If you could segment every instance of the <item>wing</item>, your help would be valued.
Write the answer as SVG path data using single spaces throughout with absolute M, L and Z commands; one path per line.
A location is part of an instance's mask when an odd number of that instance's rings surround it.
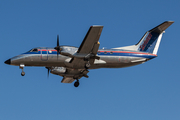
M 98 49 L 99 48 L 98 44 L 99 46 L 99 41 L 98 43 L 103 27 L 104 26 L 91 26 L 88 31 L 85 37 L 78 50 L 77 53 L 88 54 L 91 52 L 96 52 L 95 54 L 96 54 Z M 95 50 L 93 51 L 93 49 L 97 49 Z
M 73 57 L 69 63 L 71 63 L 67 66 L 71 66 L 73 68 L 78 68 L 76 69 L 83 68 L 84 68 L 84 65 L 88 62 L 84 60 L 85 57 L 88 57 L 88 61 L 91 63 L 89 64 L 93 64 L 95 59 L 98 58 L 96 55 L 100 44 L 99 41 L 100 36 L 103 28 L 103 26 L 91 26 L 88 31 L 85 37 L 78 50 L 76 54 L 79 55 L 86 56 L 83 58 L 81 58 Z
M 86 35 L 77 52 L 76 54 L 70 55 L 66 53 L 62 53 L 60 54 L 66 55 L 70 57 L 71 57 L 71 59 L 65 60 L 65 64 L 67 69 L 66 73 L 58 75 L 63 76 L 62 83 L 71 83 L 76 79 L 80 79 L 82 77 L 88 77 L 87 74 L 89 71 L 85 68 L 85 64 L 88 62 L 91 64 L 94 64 L 95 59 L 98 58 L 96 55 L 100 44 L 99 41 L 100 36 L 103 28 L 103 26 L 91 26 L 88 31 Z M 88 61 L 84 58 L 88 57 Z
M 84 77 L 88 78 L 89 76 L 87 74 L 89 71 L 85 69 L 74 69 L 62 67 L 45 67 L 48 69 L 48 73 L 50 70 L 50 73 L 57 75 L 64 77 L 63 78 L 61 82 L 64 83 L 72 83 L 74 80 L 79 79 L 82 77 Z
M 81 79 L 79 78 L 84 77 L 88 78 L 87 72 L 88 74 L 89 71 L 88 70 L 76 69 L 67 69 L 66 73 L 64 74 L 57 74 L 64 77 L 63 78 L 61 82 L 62 83 L 71 83 L 76 79 Z

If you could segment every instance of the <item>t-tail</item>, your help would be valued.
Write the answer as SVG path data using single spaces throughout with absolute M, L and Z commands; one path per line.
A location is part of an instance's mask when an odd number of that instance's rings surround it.
M 172 21 L 166 21 L 156 27 L 146 32 L 140 41 L 135 45 L 123 47 L 115 48 L 113 49 L 121 49 L 130 50 L 139 51 L 146 52 L 154 54 L 157 54 L 158 50 L 161 40 L 163 34 L 168 27 L 173 23 L 175 22 Z

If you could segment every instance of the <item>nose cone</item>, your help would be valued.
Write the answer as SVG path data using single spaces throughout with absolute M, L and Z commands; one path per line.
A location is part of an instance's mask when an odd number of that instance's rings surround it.
M 5 64 L 9 64 L 10 66 L 11 62 L 11 59 L 9 59 L 4 62 Z

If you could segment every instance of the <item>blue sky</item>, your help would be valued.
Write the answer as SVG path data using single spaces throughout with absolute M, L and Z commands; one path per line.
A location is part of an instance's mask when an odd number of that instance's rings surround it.
M 64 1 L 56 0 L 1 0 L 0 5 L 0 39 L 1 43 L 0 52 L 0 62 L 1 66 L 0 73 L 1 77 L 0 82 L 0 120 L 37 120 L 41 119 L 46 120 L 57 120 L 61 119 L 66 120 L 98 120 L 100 119 L 107 120 L 111 119 L 116 120 L 180 120 L 180 78 L 179 70 L 180 64 L 179 48 L 180 42 L 179 38 L 180 18 L 179 14 L 180 8 L 180 1 L 176 0 L 154 0 L 148 1 L 140 0 L 136 1 L 130 0 L 123 1 L 117 0 L 108 0 L 104 1 L 96 0 L 75 0 L 77 1 L 69 0 Z M 80 85 L 77 89 L 71 84 L 60 84 L 62 77 L 50 74 L 49 78 L 47 78 L 47 70 L 43 67 L 25 67 L 26 74 L 23 78 L 20 74 L 22 70 L 17 66 L 11 66 L 4 64 L 5 60 L 36 47 L 55 47 L 57 34 L 60 34 L 60 44 L 65 45 L 69 45 L 79 47 L 86 33 L 91 25 L 103 25 L 104 27 L 100 39 L 100 48 L 105 47 L 110 48 L 136 44 L 147 30 L 149 30 L 167 20 L 176 21 L 173 25 L 168 28 L 163 36 L 158 53 L 158 57 L 144 64 L 132 67 L 119 69 L 102 69 L 92 70 L 87 74 L 91 77 L 80 79 Z

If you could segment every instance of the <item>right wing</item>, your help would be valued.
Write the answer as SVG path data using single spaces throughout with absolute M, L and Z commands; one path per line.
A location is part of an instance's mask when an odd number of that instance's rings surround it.
M 98 57 L 96 56 L 99 46 L 100 45 L 99 40 L 103 27 L 104 26 L 91 26 L 88 31 L 85 37 L 78 50 L 76 54 L 79 55 L 81 55 L 85 57 L 83 58 L 81 58 L 73 57 L 69 63 L 69 65 L 73 68 L 84 68 L 85 64 L 88 62 L 83 59 L 86 57 L 90 57 L 88 58 L 91 65 L 92 64 L 93 64 L 95 59 Z M 95 57 L 92 57 L 93 56 Z
M 88 31 L 85 37 L 78 50 L 77 53 L 88 54 L 92 52 L 93 52 L 94 47 L 96 47 L 96 45 L 96 44 L 99 45 L 99 41 L 98 43 L 103 27 L 104 26 L 91 26 Z M 99 46 L 97 46 L 98 48 L 95 48 L 96 49 L 95 53 L 96 51 L 95 55 L 96 54 L 98 49 L 99 47 Z
M 67 56 L 72 58 L 85 59 L 83 58 L 89 54 L 91 54 L 96 55 L 100 44 L 99 41 L 100 36 L 103 28 L 103 26 L 91 26 L 88 31 L 85 37 L 78 50 L 75 54 L 71 54 L 67 52 L 61 51 L 61 55 Z

